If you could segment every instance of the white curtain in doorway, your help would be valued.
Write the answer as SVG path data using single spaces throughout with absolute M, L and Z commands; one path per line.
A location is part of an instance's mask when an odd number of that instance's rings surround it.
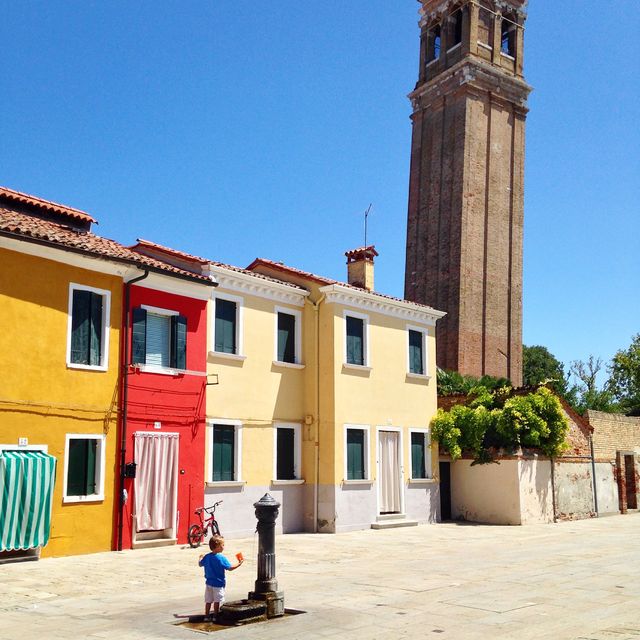
M 380 511 L 384 513 L 389 512 L 401 512 L 400 497 L 400 478 L 399 455 L 399 432 L 380 431 L 379 436 L 380 458 L 380 494 L 381 498 Z
M 135 483 L 136 519 L 137 531 L 170 529 L 175 526 L 175 509 L 177 489 L 178 445 L 178 434 L 162 434 L 150 432 L 136 432 L 135 437 L 135 460 L 137 464 Z

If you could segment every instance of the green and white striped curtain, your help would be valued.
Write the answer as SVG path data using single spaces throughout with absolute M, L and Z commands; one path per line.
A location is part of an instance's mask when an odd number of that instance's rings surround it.
M 55 482 L 56 458 L 40 451 L 1 451 L 0 456 L 0 551 L 26 550 L 46 545 L 50 537 L 52 497 Z

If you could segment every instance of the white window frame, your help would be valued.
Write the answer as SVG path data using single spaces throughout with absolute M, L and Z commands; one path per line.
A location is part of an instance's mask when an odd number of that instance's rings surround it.
M 276 306 L 274 310 L 275 315 L 274 320 L 275 325 L 274 334 L 274 364 L 285 366 L 291 366 L 298 367 L 303 366 L 301 354 L 302 350 L 302 315 L 301 311 L 292 309 L 285 307 Z M 281 313 L 290 315 L 295 317 L 294 337 L 295 341 L 294 363 L 278 360 L 278 314 Z
M 66 357 L 66 365 L 68 368 L 85 370 L 100 371 L 108 371 L 109 348 L 111 291 L 71 282 L 69 287 Z M 72 316 L 73 318 L 73 292 L 77 290 L 87 291 L 94 293 L 103 297 L 102 320 L 102 329 L 101 342 L 102 352 L 100 365 L 88 365 L 71 362 Z
M 244 353 L 244 298 L 239 296 L 225 293 L 214 293 L 212 297 L 213 302 L 212 306 L 211 327 L 212 344 L 211 345 L 210 354 L 218 357 L 239 360 L 244 360 L 246 357 Z M 215 350 L 215 329 L 216 305 L 218 299 L 236 303 L 236 353 L 229 353 L 219 352 Z
M 345 309 L 343 312 L 343 366 L 347 368 L 364 369 L 371 370 L 370 349 L 370 320 L 369 315 Z M 363 320 L 363 329 L 364 349 L 363 347 L 364 362 L 362 365 L 347 363 L 347 316 Z
M 178 370 L 170 367 L 170 366 L 165 367 L 152 364 L 144 363 L 145 364 L 139 363 L 134 365 L 142 371 L 150 373 L 159 373 L 171 375 Z M 164 316 L 169 318 L 179 316 L 181 312 L 157 307 L 149 305 L 141 304 L 140 307 L 144 309 L 149 313 Z M 145 345 L 145 354 L 147 351 L 147 345 Z M 171 348 L 170 350 L 170 360 L 171 358 Z
M 205 467 L 205 481 L 207 486 L 213 486 L 217 487 L 226 486 L 236 486 L 243 485 L 246 483 L 242 479 L 242 430 L 243 425 L 242 421 L 218 418 L 208 418 L 207 421 Z M 234 426 L 234 481 L 214 481 L 212 465 L 213 459 L 213 445 L 214 425 L 227 426 Z
M 290 423 L 278 422 L 274 423 L 273 452 L 273 477 L 272 484 L 300 484 L 302 480 L 301 468 L 302 454 L 302 428 L 300 423 Z M 277 479 L 277 430 L 286 428 L 294 430 L 294 473 L 295 479 Z
M 425 482 L 433 480 L 431 440 L 431 434 L 429 428 L 410 428 L 408 441 L 409 445 L 409 466 L 410 470 L 409 477 L 409 481 L 413 483 Z M 426 478 L 413 478 L 413 460 L 411 448 L 412 444 L 412 433 L 418 433 L 423 435 L 425 440 L 425 446 L 424 450 L 425 460 L 425 468 Z
M 424 327 L 412 325 L 406 325 L 406 364 L 407 376 L 416 378 L 425 379 L 430 378 L 427 346 L 428 344 L 428 330 Z M 421 374 L 411 372 L 410 367 L 410 351 L 409 332 L 414 331 L 420 333 L 422 336 L 422 347 L 423 369 L 423 373 Z
M 64 471 L 63 482 L 63 503 L 79 503 L 104 501 L 104 491 L 106 460 L 106 436 L 103 434 L 87 434 L 67 433 L 65 440 Z M 70 440 L 84 440 L 88 440 L 92 439 L 97 441 L 96 461 L 96 485 L 97 493 L 84 496 L 67 496 L 68 467 L 69 457 L 69 446 Z
M 370 425 L 356 424 L 344 424 L 343 435 L 343 455 L 344 459 L 343 468 L 343 484 L 371 484 L 371 472 L 370 429 Z M 350 429 L 356 429 L 364 431 L 364 479 L 348 480 L 348 462 L 347 439 L 347 431 Z

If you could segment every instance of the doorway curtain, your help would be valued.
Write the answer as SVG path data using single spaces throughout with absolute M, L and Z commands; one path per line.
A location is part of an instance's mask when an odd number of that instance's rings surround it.
M 381 485 L 380 490 L 381 501 L 380 508 L 381 513 L 399 513 L 401 509 L 400 500 L 400 478 L 399 455 L 399 436 L 398 432 L 381 431 L 379 433 Z

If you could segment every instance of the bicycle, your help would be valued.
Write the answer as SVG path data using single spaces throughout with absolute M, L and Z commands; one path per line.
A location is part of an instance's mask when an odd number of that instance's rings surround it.
M 199 547 L 202 541 L 206 538 L 207 532 L 210 528 L 211 535 L 220 535 L 220 530 L 214 514 L 216 509 L 223 501 L 221 500 L 208 507 L 201 507 L 196 509 L 194 513 L 199 517 L 200 523 L 190 525 L 188 532 L 188 541 L 191 548 L 195 548 Z M 209 517 L 203 520 L 203 512 L 209 513 Z

